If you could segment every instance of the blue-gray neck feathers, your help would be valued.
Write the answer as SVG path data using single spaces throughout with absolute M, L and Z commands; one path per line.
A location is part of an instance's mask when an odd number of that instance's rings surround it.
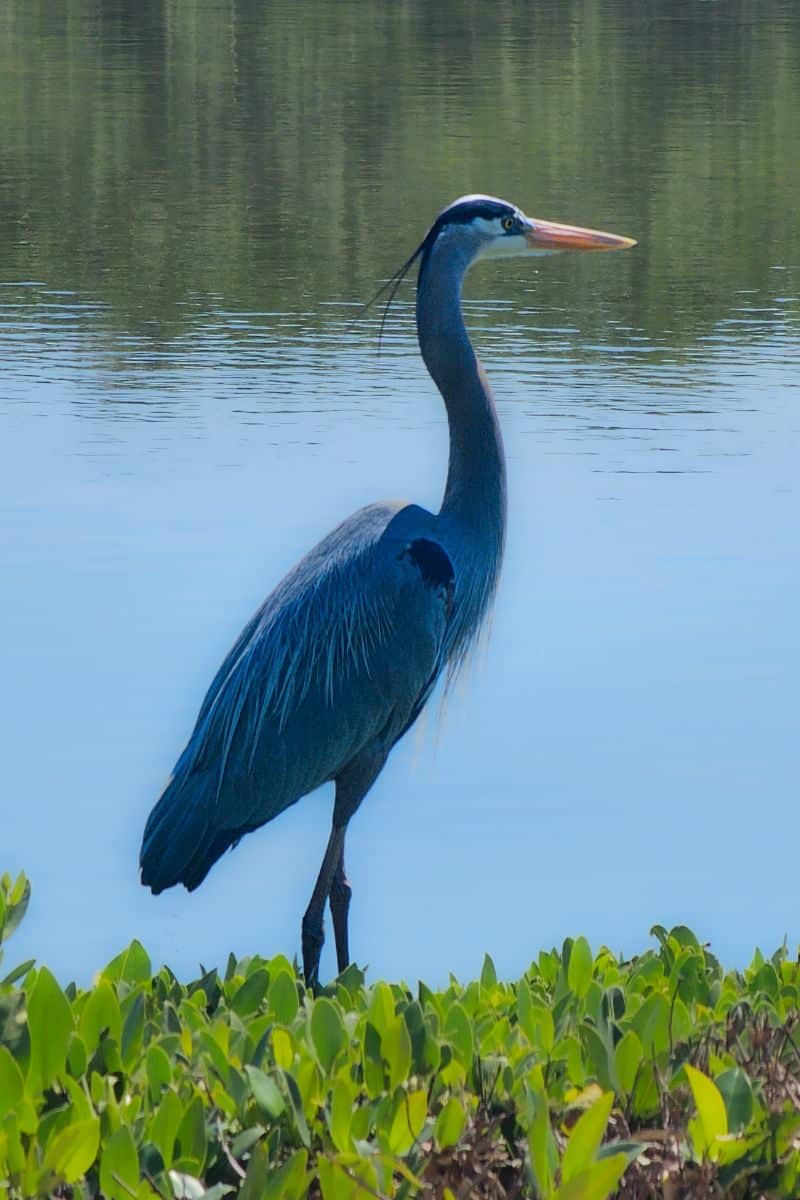
M 439 520 L 443 542 L 454 561 L 458 583 L 450 659 L 451 666 L 457 668 L 472 644 L 489 609 L 497 583 L 504 545 L 506 505 L 505 463 L 499 423 L 488 382 L 467 335 L 461 310 L 461 289 L 464 276 L 477 251 L 463 226 L 443 230 L 422 259 L 417 292 L 417 327 L 422 357 L 447 406 L 450 444 L 448 473 Z

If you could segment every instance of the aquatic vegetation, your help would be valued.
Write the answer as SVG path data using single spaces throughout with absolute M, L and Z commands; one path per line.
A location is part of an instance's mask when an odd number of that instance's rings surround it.
M 516 983 L 501 982 L 488 955 L 478 980 L 439 989 L 367 981 L 354 965 L 317 996 L 308 992 L 285 957 L 235 959 L 185 985 L 165 966 L 154 972 L 145 949 L 136 940 L 100 972 L 89 989 L 60 985 L 46 967 L 24 962 L 0 981 L 0 1177 L 9 1196 L 170 1197 L 318 1198 L 539 1196 L 548 1200 L 602 1200 L 606 1197 L 797 1195 L 800 1184 L 800 1049 L 796 1035 L 800 996 L 800 966 L 783 945 L 770 959 L 758 952 L 745 972 L 726 971 L 689 929 L 654 928 L 655 947 L 627 961 L 580 938 L 540 954 Z M 30 890 L 26 879 L 0 880 L 0 939 L 6 940 L 24 915 Z

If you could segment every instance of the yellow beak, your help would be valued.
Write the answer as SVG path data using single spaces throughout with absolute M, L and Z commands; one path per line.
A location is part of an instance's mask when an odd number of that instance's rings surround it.
M 614 250 L 630 248 L 637 244 L 636 240 L 607 232 L 535 219 L 529 219 L 529 226 L 525 231 L 525 237 L 531 249 L 556 251 L 571 250 Z

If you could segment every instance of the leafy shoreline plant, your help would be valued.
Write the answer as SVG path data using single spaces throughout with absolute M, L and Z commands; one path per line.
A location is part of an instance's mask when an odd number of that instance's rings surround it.
M 365 1200 L 369 1197 L 540 1197 L 544 1200 L 603 1200 L 607 1197 L 797 1196 L 800 1183 L 800 1049 L 795 1034 L 800 996 L 800 967 L 783 946 L 768 960 L 759 951 L 745 972 L 727 972 L 687 928 L 653 929 L 658 947 L 624 962 L 603 947 L 595 956 L 584 938 L 567 939 L 561 951 L 542 952 L 517 983 L 500 983 L 488 955 L 479 980 L 439 990 L 380 982 L 368 986 L 356 966 L 313 997 L 285 957 L 237 959 L 184 985 L 165 967 L 154 973 L 144 948 L 135 940 L 84 989 L 60 986 L 48 969 L 25 962 L 0 981 L 0 1179 L 9 1197 L 204 1198 Z M 25 879 L 0 879 L 0 942 L 23 918 L 31 888 Z

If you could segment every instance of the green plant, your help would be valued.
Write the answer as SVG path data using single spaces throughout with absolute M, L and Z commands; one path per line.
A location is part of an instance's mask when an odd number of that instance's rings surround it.
M 488 956 L 479 979 L 438 989 L 367 981 L 353 966 L 320 995 L 312 996 L 284 957 L 237 959 L 184 985 L 165 966 L 153 973 L 146 951 L 135 941 L 101 971 L 90 988 L 62 987 L 46 968 L 24 963 L 0 982 L 0 1176 L 10 1197 L 47 1195 L 151 1199 L 155 1197 L 339 1198 L 538 1195 L 543 1200 L 602 1200 L 611 1195 L 667 1194 L 745 1196 L 753 1187 L 786 1198 L 797 1194 L 800 1164 L 800 1053 L 795 1038 L 800 970 L 784 946 L 768 959 L 758 952 L 745 972 L 727 972 L 688 929 L 656 927 L 657 948 L 625 961 L 604 948 L 594 955 L 582 937 L 541 953 L 517 983 L 501 983 Z M 23 916 L 30 887 L 6 876 L 0 882 L 0 929 L 6 938 Z

